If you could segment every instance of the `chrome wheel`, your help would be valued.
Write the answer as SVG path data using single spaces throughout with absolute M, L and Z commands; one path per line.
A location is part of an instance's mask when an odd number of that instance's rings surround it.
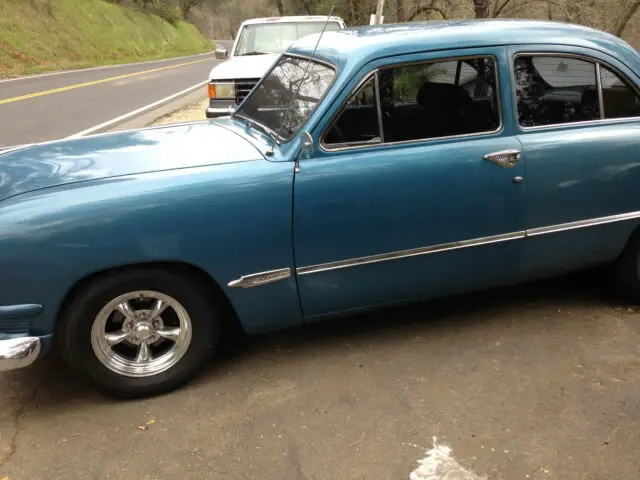
M 110 370 L 118 374 L 130 377 L 146 377 L 156 375 L 167 370 L 180 361 L 187 351 L 191 342 L 192 332 L 191 319 L 185 308 L 175 299 L 167 295 L 153 291 L 134 291 L 114 298 L 102 308 L 94 320 L 91 331 L 91 345 L 98 360 Z

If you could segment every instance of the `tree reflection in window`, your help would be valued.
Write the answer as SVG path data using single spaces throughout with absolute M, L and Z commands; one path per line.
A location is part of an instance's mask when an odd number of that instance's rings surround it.
M 288 141 L 300 130 L 332 83 L 335 75 L 334 69 L 322 63 L 302 58 L 285 55 L 281 58 L 253 92 L 243 103 L 236 114 L 252 119 L 274 131 L 284 142 Z

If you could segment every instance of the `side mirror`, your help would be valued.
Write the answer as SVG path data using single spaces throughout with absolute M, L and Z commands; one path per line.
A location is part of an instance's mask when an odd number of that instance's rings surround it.
M 315 150 L 313 139 L 308 131 L 304 131 L 301 135 L 301 154 L 306 158 L 310 158 L 313 154 Z
M 228 52 L 224 47 L 220 46 L 219 46 L 215 48 L 214 54 L 216 59 L 223 59 L 228 58 Z

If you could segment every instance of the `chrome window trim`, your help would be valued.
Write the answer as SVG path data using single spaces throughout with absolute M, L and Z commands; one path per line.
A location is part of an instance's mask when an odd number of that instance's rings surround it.
M 418 256 L 455 250 L 515 240 L 520 240 L 531 237 L 596 226 L 636 219 L 640 219 L 640 210 L 626 213 L 547 226 L 533 228 L 521 231 L 440 244 L 379 254 L 330 262 L 297 268 L 295 273 L 300 276 L 311 274 L 395 260 Z
M 332 63 L 331 62 L 317 57 L 313 57 L 309 55 L 299 53 L 289 52 L 283 52 L 280 56 L 288 56 L 307 60 L 322 64 L 326 66 L 331 68 L 338 73 L 338 69 L 336 64 Z M 277 61 L 277 59 L 274 63 L 274 66 Z
M 612 223 L 636 219 L 640 218 L 640 211 L 635 211 L 626 213 L 613 215 L 608 216 L 570 222 L 548 226 L 527 229 L 526 237 L 530 237 L 571 230 L 590 227 Z
M 384 143 L 384 133 L 382 115 L 380 96 L 379 79 L 379 75 L 377 70 L 374 74 L 374 84 L 376 101 L 376 105 L 378 125 L 379 131 L 380 143 Z
M 365 148 L 377 148 L 385 146 L 410 145 L 424 143 L 430 143 L 445 140 L 455 140 L 463 138 L 473 138 L 483 136 L 489 136 L 501 133 L 504 127 L 503 105 L 501 96 L 502 92 L 500 77 L 500 69 L 497 56 L 491 54 L 476 54 L 472 55 L 467 55 L 448 57 L 440 57 L 427 60 L 420 60 L 408 62 L 403 62 L 376 68 L 370 72 L 366 76 L 349 94 L 347 99 L 340 108 L 331 118 L 321 135 L 319 141 L 319 147 L 323 152 L 328 153 L 339 152 L 347 150 L 355 150 Z M 333 148 L 331 148 L 324 143 L 325 136 L 344 109 L 348 100 L 367 79 L 372 75 L 377 75 L 380 70 L 399 68 L 418 64 L 439 63 L 450 61 L 456 61 L 477 59 L 480 58 L 489 58 L 494 62 L 495 68 L 495 92 L 497 100 L 497 105 L 499 117 L 499 123 L 496 129 L 474 133 L 439 137 L 417 139 L 392 142 L 360 143 Z M 380 105 L 380 96 L 378 91 L 376 96 L 378 104 Z M 381 138 L 385 135 L 381 127 Z
M 267 284 L 286 279 L 291 277 L 291 268 L 283 268 L 268 271 L 245 275 L 244 275 L 237 279 L 228 282 L 227 286 L 233 288 L 251 288 Z
M 364 146 L 371 146 L 376 145 L 380 142 L 374 143 L 364 143 L 360 142 L 356 144 L 355 142 L 349 146 L 330 148 L 325 148 L 325 144 L 324 141 L 325 137 L 337 121 L 341 115 L 346 109 L 348 103 L 352 96 L 373 77 L 375 76 L 376 80 L 374 80 L 374 88 L 376 88 L 376 96 L 377 108 L 380 108 L 380 101 L 379 97 L 377 77 L 378 67 L 370 72 L 351 90 L 346 99 L 340 107 L 337 112 L 332 115 L 327 125 L 321 134 L 319 140 L 319 146 L 322 151 L 329 152 L 343 150 L 343 149 L 358 148 Z M 378 126 L 381 139 L 383 135 L 381 125 L 379 122 Z M 334 144 L 337 145 L 345 145 L 343 144 Z
M 531 50 L 533 51 L 518 51 L 513 55 L 509 66 L 510 70 L 509 74 L 512 84 L 511 88 L 515 113 L 515 123 L 517 128 L 524 132 L 532 132 L 557 128 L 603 125 L 615 124 L 632 121 L 640 121 L 640 115 L 633 117 L 604 118 L 604 103 L 602 97 L 601 79 L 599 74 L 601 66 L 603 66 L 619 76 L 634 92 L 640 98 L 640 91 L 639 87 L 617 68 L 606 62 L 598 58 L 583 54 L 543 51 Z M 569 122 L 545 125 L 526 127 L 520 124 L 519 114 L 517 106 L 517 97 L 515 73 L 514 68 L 515 60 L 521 56 L 546 56 L 566 58 L 572 58 L 589 62 L 595 64 L 596 68 L 596 88 L 598 88 L 598 94 L 600 105 L 600 119 L 576 122 Z
M 620 78 L 626 86 L 632 90 L 636 96 L 640 99 L 640 89 L 637 84 L 629 79 L 629 77 L 622 72 L 620 70 L 605 62 L 598 60 L 599 67 L 603 67 L 609 70 Z M 607 119 L 606 118 L 603 120 L 622 120 L 626 121 L 633 120 L 640 120 L 640 115 L 632 117 L 622 117 Z M 602 95 L 602 88 L 600 92 Z M 603 115 L 605 114 L 603 110 Z
M 297 275 L 305 275 L 363 265 L 407 258 L 471 247 L 508 241 L 525 238 L 525 231 L 519 231 L 510 233 L 446 243 L 410 249 L 343 260 L 302 267 L 296 269 Z
M 334 71 L 334 75 L 330 83 L 325 91 L 307 117 L 307 123 L 320 106 L 331 89 L 334 85 L 339 75 L 339 71 L 336 65 L 321 59 L 300 54 L 286 52 L 279 55 L 270 68 L 259 80 L 255 85 L 251 92 L 243 99 L 242 103 L 237 106 L 235 111 L 231 114 L 231 118 L 235 117 L 239 117 L 262 126 L 267 130 L 275 135 L 276 143 L 279 145 L 288 144 L 304 130 L 304 123 L 298 131 L 298 132 L 286 141 L 277 133 L 262 123 L 248 116 L 236 113 L 245 102 L 258 88 L 263 83 L 266 78 L 275 68 L 283 57 L 287 56 L 321 64 L 330 68 Z
M 574 127 L 593 126 L 602 126 L 613 125 L 623 123 L 627 123 L 631 121 L 640 121 L 640 117 L 620 117 L 622 118 L 598 119 L 589 121 L 573 122 L 531 127 L 523 127 L 518 124 L 517 126 L 524 132 L 532 132 L 543 131 L 558 128 Z
M 605 120 L 604 113 L 604 108 L 603 95 L 601 81 L 601 74 L 600 63 L 596 62 L 595 66 L 596 78 L 596 85 L 598 98 L 599 108 L 600 120 Z

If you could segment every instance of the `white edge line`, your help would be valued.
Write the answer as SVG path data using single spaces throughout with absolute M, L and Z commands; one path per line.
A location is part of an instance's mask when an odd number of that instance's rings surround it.
M 107 127 L 121 122 L 129 118 L 140 114 L 146 111 L 154 108 L 175 98 L 179 97 L 188 93 L 207 84 L 208 80 L 201 82 L 162 99 L 129 112 L 125 114 L 89 128 L 64 138 L 69 139 L 78 138 L 100 130 Z
M 213 51 L 181 57 L 174 57 L 163 59 L 154 60 L 139 62 L 127 63 L 101 66 L 82 69 L 77 69 L 58 71 L 12 78 L 0 79 L 0 84 L 5 83 L 22 80 L 28 80 L 32 79 L 65 74 L 86 72 L 111 68 L 119 68 L 124 67 L 158 63 L 203 56 L 206 55 L 211 55 L 215 52 Z

